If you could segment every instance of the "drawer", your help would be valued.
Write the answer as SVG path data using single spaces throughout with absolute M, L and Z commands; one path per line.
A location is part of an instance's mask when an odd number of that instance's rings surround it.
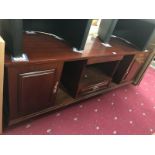
M 92 64 L 106 62 L 111 61 L 115 61 L 120 60 L 124 57 L 123 56 L 117 55 L 113 56 L 106 56 L 96 57 L 88 59 L 87 64 Z
M 99 90 L 101 90 L 108 87 L 110 83 L 111 80 L 106 80 L 102 82 L 97 84 L 85 87 L 80 88 L 79 93 L 79 95 L 84 95 L 89 94 L 95 92 Z

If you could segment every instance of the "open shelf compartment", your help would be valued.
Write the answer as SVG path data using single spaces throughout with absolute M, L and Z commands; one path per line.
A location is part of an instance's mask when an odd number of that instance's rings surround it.
M 67 93 L 69 93 L 71 97 L 76 98 L 80 96 L 86 95 L 100 90 L 108 88 L 110 86 L 112 79 L 113 76 L 116 70 L 119 63 L 119 61 L 103 62 L 104 63 L 87 64 L 87 60 L 78 60 L 80 61 L 75 61 L 65 62 L 64 65 L 62 73 L 61 81 L 60 81 L 62 85 L 65 89 Z
M 110 61 L 112 62 L 107 62 L 91 64 L 92 65 L 86 65 L 83 71 L 83 73 L 80 80 L 78 92 L 79 96 L 84 95 L 98 91 L 109 87 L 111 83 L 112 79 L 112 77 L 114 73 L 119 62 L 120 61 Z

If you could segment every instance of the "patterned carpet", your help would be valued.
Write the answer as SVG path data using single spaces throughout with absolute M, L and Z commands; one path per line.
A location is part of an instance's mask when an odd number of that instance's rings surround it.
M 3 134 L 16 135 L 14 134 L 21 135 L 25 134 L 28 135 L 33 135 L 40 134 L 44 135 L 75 134 L 79 135 L 84 134 L 116 134 L 120 135 L 123 134 L 147 134 L 149 135 L 155 133 L 155 94 L 154 96 L 155 88 L 155 70 L 149 68 L 146 73 L 143 80 L 139 86 L 127 86 L 114 90 L 110 92 L 82 102 L 77 104 L 72 105 L 66 108 L 41 117 L 18 125 L 6 130 Z

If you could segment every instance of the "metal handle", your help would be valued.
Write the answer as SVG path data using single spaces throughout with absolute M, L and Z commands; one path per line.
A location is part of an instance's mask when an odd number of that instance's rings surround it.
M 87 80 L 88 77 L 87 73 L 86 75 L 85 73 L 84 78 L 86 78 Z
M 94 90 L 98 89 L 100 87 L 98 86 L 94 86 L 93 89 Z
M 56 93 L 59 82 L 57 81 L 54 87 L 53 92 L 54 93 Z

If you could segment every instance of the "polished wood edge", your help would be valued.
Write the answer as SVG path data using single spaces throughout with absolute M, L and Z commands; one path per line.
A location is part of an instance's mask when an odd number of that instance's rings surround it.
M 2 116 L 3 112 L 3 83 L 4 69 L 4 54 L 5 44 L 4 40 L 0 37 L 0 135 L 2 133 L 3 127 L 3 120 Z
M 95 96 L 100 95 L 104 93 L 108 92 L 114 89 L 119 88 L 126 85 L 132 84 L 132 81 L 128 81 L 130 82 L 126 82 L 116 85 L 112 86 L 106 89 L 99 91 L 95 93 L 83 96 L 80 97 L 74 100 L 74 102 L 69 102 L 65 104 L 58 104 L 57 106 L 51 107 L 47 109 L 45 109 L 41 111 L 28 115 L 24 117 L 19 118 L 14 120 L 11 120 L 8 125 L 9 126 L 10 126 L 14 125 L 23 121 L 25 121 L 36 116 L 39 116 L 46 113 L 51 112 L 55 110 L 57 110 L 61 108 L 65 107 L 78 102 L 88 99 Z

